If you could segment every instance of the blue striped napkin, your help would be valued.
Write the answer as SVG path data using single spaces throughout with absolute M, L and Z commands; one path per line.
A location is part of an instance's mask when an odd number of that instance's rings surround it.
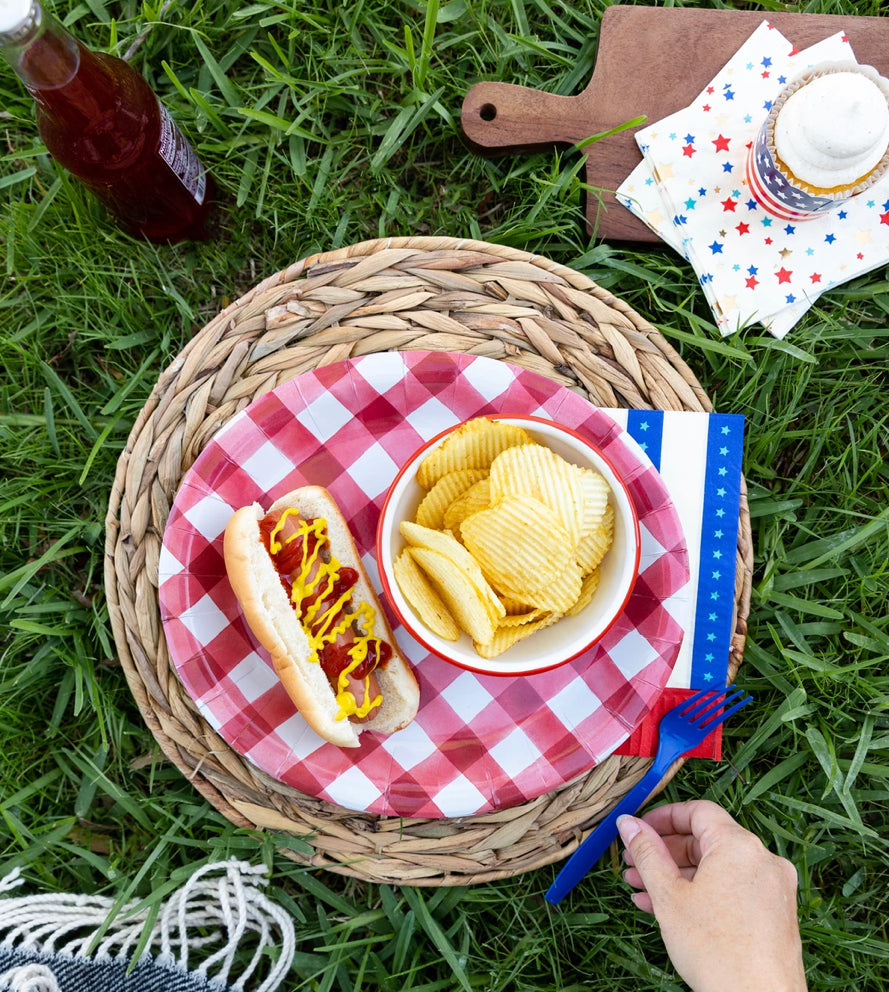
M 657 742 L 656 731 L 661 715 L 693 690 L 726 685 L 733 616 L 744 431 L 743 415 L 678 411 L 606 410 L 636 441 L 658 469 L 673 500 L 684 530 L 689 553 L 690 583 L 688 592 L 689 612 L 682 648 L 661 702 L 618 752 L 626 754 L 652 755 Z M 716 735 L 695 754 L 718 758 L 720 740 Z

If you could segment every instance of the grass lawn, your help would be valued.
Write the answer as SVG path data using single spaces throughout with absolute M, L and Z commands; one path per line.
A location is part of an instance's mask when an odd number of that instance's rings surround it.
M 299 946 L 288 990 L 681 990 L 650 918 L 636 912 L 615 866 L 604 861 L 555 913 L 541 901 L 555 869 L 541 869 L 501 883 L 450 889 L 399 889 L 302 869 L 265 839 L 231 826 L 163 758 L 141 717 L 115 658 L 102 585 L 104 519 L 117 457 L 161 369 L 210 317 L 261 279 L 312 253 L 380 236 L 424 234 L 479 238 L 535 252 L 579 269 L 636 308 L 676 346 L 720 411 L 744 414 L 755 562 L 749 637 L 739 682 L 757 698 L 727 729 L 723 764 L 688 764 L 666 790 L 669 799 L 714 798 L 796 865 L 810 989 L 866 992 L 889 985 L 887 824 L 889 724 L 889 279 L 882 268 L 827 293 L 782 343 L 755 327 L 721 340 L 691 267 L 668 251 L 632 251 L 595 243 L 584 231 L 580 158 L 563 150 L 486 161 L 469 153 L 460 139 L 459 107 L 470 84 L 497 78 L 566 94 L 579 92 L 592 72 L 602 0 L 550 4 L 541 0 L 358 0 L 353 4 L 268 0 L 249 2 L 46 2 L 92 47 L 122 54 L 141 38 L 131 60 L 160 93 L 214 175 L 222 196 L 209 241 L 168 247 L 140 243 L 115 229 L 95 202 L 50 162 L 37 137 L 31 100 L 8 68 L 0 68 L 0 267 L 0 721 L 0 874 L 18 864 L 36 889 L 152 896 L 210 859 L 240 856 L 271 865 L 274 893 L 296 918 Z M 796 9 L 825 13 L 879 14 L 876 1 L 815 0 Z

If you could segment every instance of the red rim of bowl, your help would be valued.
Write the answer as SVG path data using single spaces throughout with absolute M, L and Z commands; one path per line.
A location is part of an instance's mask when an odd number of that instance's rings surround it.
M 383 525 L 395 490 L 410 467 L 415 465 L 424 452 L 461 426 L 464 421 L 441 431 L 418 448 L 398 471 L 387 491 L 381 510 L 377 526 L 375 546 L 379 578 L 387 601 L 394 614 L 410 635 L 428 651 L 450 664 L 473 673 L 498 677 L 522 677 L 544 673 L 567 664 L 587 651 L 602 639 L 625 610 L 638 578 L 641 555 L 641 538 L 638 514 L 628 487 L 612 462 L 597 445 L 574 429 L 545 418 L 529 415 L 481 414 L 470 419 L 486 418 L 492 420 L 520 421 L 554 427 L 571 436 L 596 453 L 608 467 L 623 491 L 631 512 L 634 553 L 632 576 L 625 596 L 609 622 L 594 639 L 563 659 L 541 667 L 518 672 L 499 672 L 486 668 L 480 668 L 444 653 L 426 640 L 416 624 L 409 620 L 398 607 L 389 579 L 388 570 L 383 568 Z

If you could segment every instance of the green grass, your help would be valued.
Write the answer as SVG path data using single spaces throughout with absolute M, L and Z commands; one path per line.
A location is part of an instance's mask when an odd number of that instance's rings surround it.
M 0 866 L 22 865 L 34 887 L 157 898 L 208 859 L 239 855 L 272 865 L 274 893 L 294 914 L 300 942 L 289 989 L 671 990 L 680 988 L 651 921 L 635 911 L 614 865 L 601 864 L 555 914 L 541 901 L 553 868 L 470 889 L 415 890 L 371 885 L 299 867 L 263 839 L 231 826 L 161 757 L 116 664 L 102 587 L 103 521 L 118 454 L 159 372 L 208 318 L 261 279 L 314 251 L 384 235 L 428 234 L 477 237 L 535 251 L 582 270 L 638 309 L 674 343 L 720 409 L 747 416 L 746 461 L 756 562 L 749 642 L 739 680 L 758 700 L 728 728 L 724 764 L 692 763 L 668 787 L 669 798 L 714 797 L 799 867 L 801 919 L 812 991 L 884 989 L 889 968 L 887 830 L 889 795 L 889 402 L 889 283 L 881 270 L 827 293 L 782 344 L 755 328 L 721 341 L 691 269 L 667 251 L 636 252 L 595 244 L 584 231 L 579 161 L 565 151 L 484 161 L 468 153 L 459 136 L 459 106 L 472 82 L 494 78 L 571 94 L 591 75 L 601 1 L 551 5 L 541 0 L 454 0 L 440 4 L 362 0 L 350 5 L 283 2 L 174 4 L 86 1 L 54 6 L 79 36 L 97 48 L 123 53 L 147 31 L 132 60 L 162 95 L 216 177 L 223 199 L 209 242 L 169 247 L 143 245 L 118 231 L 82 189 L 55 170 L 36 137 L 31 102 L 10 71 L 0 70 L 0 267 L 0 657 Z M 809 11 L 876 14 L 882 5 L 827 0 L 800 6 Z

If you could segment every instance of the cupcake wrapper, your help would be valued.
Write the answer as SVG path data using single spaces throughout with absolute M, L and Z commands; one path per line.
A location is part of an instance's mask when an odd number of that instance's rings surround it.
M 799 221 L 818 218 L 848 200 L 850 196 L 830 197 L 811 193 L 794 186 L 787 180 L 778 167 L 769 146 L 766 127 L 763 127 L 749 151 L 746 166 L 748 186 L 755 200 L 770 214 L 781 219 Z

